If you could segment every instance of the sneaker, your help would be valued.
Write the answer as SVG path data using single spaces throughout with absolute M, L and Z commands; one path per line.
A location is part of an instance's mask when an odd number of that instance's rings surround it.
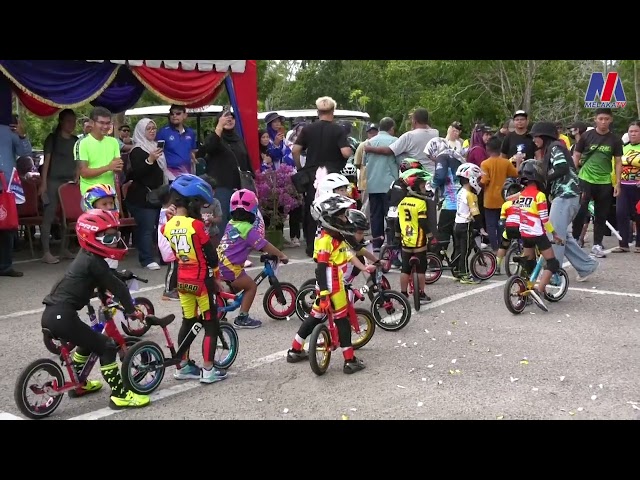
M 462 284 L 479 284 L 480 282 L 479 280 L 469 275 L 459 276 L 459 282 Z
M 150 270 L 158 270 L 161 268 L 159 264 L 155 262 L 152 262 L 144 267 Z
M 606 254 L 602 246 L 597 244 L 593 246 L 591 250 L 591 255 L 595 256 L 597 258 L 606 258 Z
M 246 268 L 250 268 L 249 267 L 253 266 L 253 263 L 249 260 L 247 259 L 244 264 L 245 269 Z
M 584 282 L 588 279 L 596 272 L 599 265 L 600 264 L 597 264 L 593 271 L 590 272 L 583 276 L 582 276 L 578 274 L 576 277 L 576 281 L 579 282 Z
M 177 367 L 174 374 L 174 378 L 179 380 L 194 379 L 201 379 L 201 370 L 191 359 L 187 364 L 182 367 Z
M 150 397 L 147 395 L 142 395 L 136 394 L 129 390 L 124 398 L 111 396 L 109 406 L 113 409 L 134 408 L 138 408 L 146 406 L 150 404 Z
M 348 374 L 352 374 L 359 371 L 364 369 L 365 367 L 364 363 L 360 360 L 355 357 L 353 359 L 345 362 L 343 368 L 343 373 Z
M 420 304 L 423 305 L 430 303 L 432 300 L 429 296 L 425 295 L 427 294 L 423 292 L 420 295 Z
M 178 301 L 180 300 L 178 291 L 177 290 L 173 290 L 169 292 L 165 291 L 164 293 L 163 291 L 162 300 L 167 301 Z
M 548 312 L 549 310 L 547 306 L 544 303 L 539 292 L 535 289 L 530 290 L 530 297 L 539 308 L 545 312 Z
M 89 380 L 82 386 L 68 392 L 68 396 L 71 398 L 76 398 L 99 391 L 102 387 L 102 382 L 95 380 Z
M 50 264 L 56 264 L 60 262 L 60 258 L 53 256 L 50 252 L 46 252 L 43 256 L 41 260 L 45 263 Z
M 301 246 L 300 241 L 298 238 L 292 238 L 291 241 L 292 246 L 296 247 L 300 247 Z
M 238 315 L 234 321 L 234 326 L 239 329 L 254 329 L 258 328 L 262 326 L 262 322 L 258 320 L 252 318 L 247 315 Z
M 226 370 L 222 369 L 218 369 L 213 367 L 209 370 L 202 368 L 201 370 L 200 383 L 212 384 L 223 380 L 227 378 L 227 374 Z
M 288 363 L 297 363 L 308 359 L 308 354 L 304 349 L 300 351 L 296 351 L 292 349 L 288 349 L 287 355 L 286 359 Z

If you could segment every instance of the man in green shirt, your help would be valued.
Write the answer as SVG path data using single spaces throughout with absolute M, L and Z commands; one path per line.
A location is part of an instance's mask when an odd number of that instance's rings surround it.
M 107 134 L 112 124 L 112 113 L 104 107 L 95 107 L 90 113 L 91 129 L 90 133 L 76 143 L 74 149 L 74 156 L 78 164 L 78 172 L 80 179 L 80 189 L 83 196 L 88 189 L 94 185 L 101 184 L 109 184 L 115 189 L 115 172 L 121 172 L 123 168 L 123 162 L 120 156 L 120 148 L 117 140 Z
M 573 158 L 576 167 L 579 171 L 579 176 L 582 192 L 581 207 L 573 223 L 583 225 L 587 214 L 589 201 L 594 200 L 594 239 L 591 253 L 596 257 L 601 258 L 606 256 L 602 244 L 603 238 L 607 230 L 606 223 L 614 197 L 619 195 L 622 164 L 623 146 L 621 139 L 608 129 L 614 119 L 610 108 L 598 108 L 595 112 L 595 129 L 587 131 L 581 136 L 574 149 Z M 612 186 L 612 156 L 615 160 L 616 183 Z

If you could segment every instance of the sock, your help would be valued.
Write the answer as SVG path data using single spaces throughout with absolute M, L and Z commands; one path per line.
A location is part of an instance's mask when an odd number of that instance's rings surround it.
M 106 382 L 110 387 L 112 391 L 112 396 L 120 398 L 125 398 L 126 394 L 120 373 L 119 373 L 117 364 L 115 362 L 105 366 L 101 366 L 100 370 L 103 377 Z
M 296 334 L 292 343 L 292 350 L 299 352 L 302 350 L 304 343 L 304 339 L 302 338 L 297 334 Z
M 502 264 L 504 257 L 498 257 L 497 260 L 497 265 L 499 268 Z
M 351 345 L 350 347 L 342 348 L 343 358 L 344 356 L 345 362 L 353 361 L 354 357 L 354 353 L 353 348 Z
M 80 355 L 76 350 L 73 355 L 72 360 L 73 366 L 78 376 L 80 375 L 89 357 L 88 356 Z

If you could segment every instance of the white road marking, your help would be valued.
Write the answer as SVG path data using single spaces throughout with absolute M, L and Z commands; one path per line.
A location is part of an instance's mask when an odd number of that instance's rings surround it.
M 592 293 L 604 295 L 626 296 L 631 297 L 640 298 L 640 294 L 636 293 L 621 292 L 617 291 L 613 291 L 593 289 L 581 288 L 573 287 L 569 287 L 569 290 L 584 292 L 588 293 Z
M 24 420 L 24 419 L 18 416 L 8 413 L 9 412 L 0 411 L 0 420 Z
M 0 315 L 0 320 L 11 318 L 15 318 L 44 312 L 44 307 L 41 308 L 29 310 L 13 312 L 8 314 Z M 160 289 L 165 287 L 165 283 L 157 285 L 139 288 L 134 294 L 134 296 L 140 293 Z M 311 257 L 306 259 L 290 259 L 287 265 L 282 265 L 278 268 L 285 268 L 289 265 L 295 264 L 308 263 L 312 262 Z M 245 269 L 245 271 L 255 271 L 264 269 L 263 265 L 256 266 Z M 99 303 L 99 299 L 95 298 L 90 301 L 93 303 Z

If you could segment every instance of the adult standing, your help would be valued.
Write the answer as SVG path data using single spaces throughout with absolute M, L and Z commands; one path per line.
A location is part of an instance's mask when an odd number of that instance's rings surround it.
M 363 160 L 365 152 L 364 147 L 369 144 L 369 140 L 375 137 L 379 132 L 379 128 L 376 124 L 372 123 L 367 126 L 366 131 L 367 139 L 359 144 L 354 155 L 354 166 L 359 170 L 358 181 L 358 188 L 362 193 L 362 211 L 369 217 L 369 205 L 366 174 L 366 169 L 363 165 Z
M 44 144 L 44 161 L 39 192 L 44 206 L 42 223 L 40 227 L 41 240 L 43 251 L 42 262 L 49 264 L 56 264 L 60 261 L 58 257 L 52 255 L 50 251 L 50 237 L 52 224 L 55 218 L 59 203 L 58 189 L 63 184 L 74 181 L 76 177 L 76 163 L 74 159 L 74 146 L 78 139 L 73 133 L 76 127 L 76 115 L 72 109 L 63 109 L 58 115 L 58 123 L 54 131 L 46 137 Z M 60 252 L 62 258 L 74 258 L 73 254 L 66 249 Z
M 217 186 L 215 192 L 215 196 L 220 202 L 222 210 L 222 218 L 218 225 L 219 231 L 222 236 L 229 220 L 230 200 L 234 190 L 241 188 L 240 171 L 252 173 L 250 160 L 246 146 L 243 140 L 235 130 L 235 114 L 226 109 L 220 117 L 213 133 L 206 138 L 204 148 L 206 155 L 206 173 L 215 179 Z
M 622 240 L 619 241 L 619 246 L 612 251 L 618 253 L 629 251 L 629 242 L 631 237 L 630 224 L 630 220 L 635 221 L 636 227 L 636 239 L 635 252 L 640 254 L 640 217 L 636 212 L 636 206 L 640 201 L 640 121 L 636 120 L 630 124 L 628 131 L 628 144 L 623 147 L 621 182 L 620 189 L 616 204 L 617 226 Z
M 165 141 L 163 153 L 166 160 L 166 168 L 165 173 L 167 181 L 171 182 L 178 176 L 185 173 L 189 174 L 194 173 L 195 166 L 197 162 L 196 157 L 196 153 L 198 150 L 197 137 L 195 131 L 184 124 L 188 116 L 185 107 L 181 105 L 171 105 L 169 113 L 169 123 L 157 132 L 156 141 Z
M 399 163 L 405 158 L 411 158 L 420 161 L 426 171 L 433 175 L 435 171 L 435 164 L 433 160 L 429 159 L 425 151 L 427 144 L 432 138 L 439 137 L 439 131 L 430 127 L 430 117 L 426 108 L 418 108 L 411 114 L 411 122 L 412 130 L 406 132 L 399 137 L 395 142 L 388 146 L 380 147 L 365 146 L 365 152 L 386 155 L 395 155 Z
M 391 185 L 399 178 L 399 165 L 395 155 L 388 155 L 372 153 L 365 153 L 363 164 L 366 169 L 366 180 L 369 202 L 370 220 L 374 251 L 379 250 L 383 242 L 385 230 L 385 219 L 389 207 L 387 194 Z M 395 121 L 389 117 L 384 117 L 379 124 L 379 133 L 367 141 L 371 147 L 387 147 L 396 141 L 395 130 Z
M 619 195 L 621 183 L 623 146 L 621 139 L 609 129 L 614 118 L 610 108 L 598 108 L 595 112 L 595 119 L 596 129 L 585 132 L 576 145 L 573 155 L 574 166 L 579 170 L 579 176 L 583 193 L 580 211 L 576 217 L 577 225 L 584 224 L 584 219 L 588 213 L 588 205 L 590 201 L 594 200 L 594 239 L 591 253 L 599 258 L 606 257 L 602 243 L 607 228 L 606 221 L 612 206 L 613 198 Z M 616 184 L 612 187 L 612 156 L 615 160 L 615 172 Z
M 571 225 L 580 208 L 580 198 L 581 192 L 580 183 L 569 151 L 563 141 L 558 139 L 557 129 L 552 122 L 540 122 L 535 124 L 531 130 L 531 134 L 539 153 L 543 172 L 545 176 L 551 200 L 549 219 L 557 235 L 564 240 L 565 245 L 552 244 L 556 260 L 562 265 L 565 255 L 577 273 L 577 281 L 582 282 L 595 272 L 599 265 L 597 261 L 589 256 L 579 245 L 571 233 Z
M 21 156 L 30 154 L 32 150 L 31 144 L 27 137 L 26 131 L 22 122 L 17 116 L 10 120 L 8 119 L 0 123 L 0 172 L 4 175 L 7 186 L 10 180 L 13 170 L 16 166 L 16 159 Z M 0 230 L 0 276 L 13 277 L 22 277 L 23 273 L 13 269 L 13 258 L 14 240 L 16 236 L 16 231 L 12 230 Z M 0 182 L 0 190 L 3 186 Z
M 310 211 L 311 205 L 314 200 L 316 191 L 314 186 L 316 172 L 319 167 L 325 167 L 329 173 L 338 173 L 345 167 L 346 161 L 353 153 L 347 139 L 346 133 L 342 127 L 334 122 L 334 112 L 337 107 L 335 100 L 330 97 L 326 96 L 316 99 L 316 106 L 319 119 L 303 128 L 295 142 L 292 151 L 292 155 L 299 173 L 307 179 L 306 184 L 304 211 L 304 230 L 306 242 L 306 252 L 307 256 L 313 256 L 313 252 L 316 227 L 316 223 L 311 216 Z M 307 151 L 306 162 L 303 169 L 300 160 L 300 155 L 303 150 Z
M 157 126 L 150 118 L 143 118 L 136 125 L 133 137 L 133 147 L 129 152 L 130 170 L 127 178 L 132 181 L 127 191 L 126 204 L 127 208 L 136 221 L 136 229 L 134 233 L 134 240 L 141 266 L 151 270 L 157 270 L 161 268 L 154 258 L 154 238 L 159 217 L 160 209 L 147 202 L 147 193 L 160 187 L 164 184 L 164 174 L 162 169 L 158 164 L 158 160 L 163 152 L 157 145 L 156 138 Z
M 514 131 L 509 132 L 504 139 L 502 144 L 501 153 L 504 158 L 510 159 L 516 156 L 516 167 L 519 167 L 520 163 L 527 159 L 534 159 L 536 148 L 532 138 L 528 131 L 528 127 L 529 121 L 527 112 L 523 110 L 518 110 L 513 114 Z

